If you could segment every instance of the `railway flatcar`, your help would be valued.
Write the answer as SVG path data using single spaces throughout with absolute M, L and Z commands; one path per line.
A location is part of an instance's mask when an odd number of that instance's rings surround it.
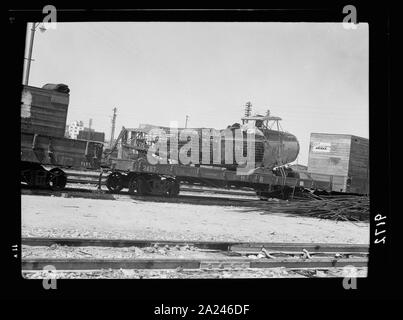
M 98 169 L 101 164 L 103 149 L 103 144 L 99 142 L 71 139 L 64 137 L 69 99 L 69 90 L 67 86 L 62 84 L 48 84 L 41 88 L 29 86 L 24 86 L 22 91 L 21 112 L 21 182 L 31 187 L 49 187 L 56 190 L 65 188 L 67 177 L 63 169 L 68 168 L 82 170 L 91 170 Z
M 111 192 L 119 192 L 124 188 L 128 188 L 129 193 L 143 195 L 149 194 L 175 196 L 179 195 L 179 183 L 186 183 L 228 188 L 235 188 L 248 187 L 254 189 L 262 196 L 268 196 L 280 193 L 285 198 L 299 186 L 299 179 L 285 170 L 284 165 L 295 160 L 299 151 L 299 144 L 295 136 L 283 131 L 270 129 L 269 121 L 277 122 L 282 119 L 277 117 L 257 116 L 242 119 L 243 125 L 228 127 L 229 135 L 221 135 L 218 139 L 220 161 L 213 162 L 213 155 L 211 151 L 213 147 L 212 139 L 203 134 L 204 129 L 175 129 L 146 125 L 133 129 L 123 128 L 111 150 L 106 154 L 105 161 L 109 162 L 112 172 L 107 178 L 106 185 Z M 244 165 L 237 162 L 235 155 L 236 148 L 246 150 L 249 145 L 245 133 L 251 133 L 255 143 L 255 162 L 250 166 Z M 192 149 L 188 158 L 194 159 L 186 164 L 181 162 L 179 154 L 184 154 L 181 149 L 190 147 Z M 184 130 L 196 132 L 192 139 L 179 139 Z M 225 159 L 226 149 L 229 145 L 231 160 Z M 195 152 L 196 156 L 192 158 L 191 152 Z M 234 131 L 239 128 L 238 136 Z M 174 143 L 176 148 L 171 148 Z M 186 138 L 186 134 L 181 137 Z

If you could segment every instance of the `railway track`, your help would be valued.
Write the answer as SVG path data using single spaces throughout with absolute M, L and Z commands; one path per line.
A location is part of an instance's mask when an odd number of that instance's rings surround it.
M 368 245 L 324 244 L 298 243 L 261 243 L 198 241 L 171 241 L 149 240 L 99 239 L 67 238 L 30 238 L 22 238 L 22 246 L 38 247 L 63 246 L 80 248 L 87 247 L 120 248 L 128 247 L 145 248 L 164 248 L 168 252 L 176 249 L 194 247 L 193 252 L 196 256 L 187 258 L 156 255 L 152 257 L 142 257 L 111 259 L 101 259 L 95 256 L 91 258 L 68 258 L 38 257 L 30 258 L 26 257 L 22 259 L 22 271 L 41 271 L 45 266 L 52 265 L 58 270 L 91 270 L 114 269 L 199 269 L 203 270 L 226 269 L 251 269 L 274 268 L 300 269 L 311 268 L 321 269 L 340 268 L 345 266 L 366 267 L 368 263 Z M 196 257 L 199 252 L 203 253 L 204 257 Z
M 368 261 L 366 258 L 333 259 L 323 258 L 317 258 L 306 260 L 298 259 L 253 260 L 245 258 L 239 259 L 216 259 L 212 260 L 208 259 L 166 259 L 168 258 L 152 259 L 139 258 L 137 259 L 68 259 L 46 258 L 32 258 L 30 259 L 23 259 L 22 264 L 22 270 L 43 270 L 46 266 L 50 265 L 54 266 L 57 270 L 91 270 L 114 269 L 175 269 L 179 268 L 186 269 L 238 269 L 271 268 L 301 269 L 310 268 L 322 269 L 337 268 L 341 268 L 347 266 L 353 266 L 357 268 L 367 267 Z
M 209 187 L 198 185 L 191 185 L 184 183 L 182 183 L 179 190 L 184 191 L 202 193 L 204 192 L 221 194 L 236 195 L 251 196 L 255 197 L 257 193 L 249 188 L 232 189 Z M 67 178 L 67 183 L 72 184 L 84 184 L 99 185 L 99 173 L 93 172 L 83 172 L 71 170 L 66 170 Z M 103 175 L 101 178 L 101 186 L 106 186 L 107 175 Z
M 143 196 L 137 195 L 131 195 L 126 191 L 122 191 L 117 194 L 102 190 L 92 190 L 80 188 L 73 188 L 69 187 L 61 191 L 57 191 L 46 189 L 34 189 L 25 187 L 21 187 L 21 195 L 31 195 L 52 196 L 70 198 L 84 198 L 108 200 L 136 200 L 153 202 L 179 203 L 205 205 L 216 205 L 250 207 L 263 206 L 262 201 L 255 197 L 236 197 L 228 195 L 208 194 L 201 192 L 186 192 L 175 197 L 167 197 L 152 195 Z
M 183 191 L 202 193 L 206 192 L 211 193 L 234 195 L 252 196 L 256 196 L 256 192 L 248 190 L 242 190 L 224 189 L 209 187 L 204 187 L 200 186 L 200 187 L 191 186 L 184 184 L 180 185 L 180 190 Z M 73 178 L 67 177 L 67 184 L 88 184 L 97 186 L 99 181 L 95 180 L 89 180 Z M 106 186 L 106 179 L 102 179 L 101 186 Z
M 368 245 L 363 244 L 359 245 L 348 244 L 306 243 L 283 243 L 261 242 L 247 242 L 225 241 L 178 241 L 156 240 L 140 240 L 118 239 L 79 238 L 53 238 L 31 237 L 23 237 L 20 244 L 32 246 L 49 246 L 53 245 L 78 246 L 125 247 L 129 247 L 170 246 L 193 246 L 202 249 L 237 251 L 242 250 L 251 252 L 260 250 L 264 248 L 268 251 L 302 252 L 304 249 L 312 253 L 355 253 L 368 254 Z

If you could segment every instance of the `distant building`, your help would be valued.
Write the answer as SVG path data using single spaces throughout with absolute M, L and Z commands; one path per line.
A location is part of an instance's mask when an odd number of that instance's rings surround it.
M 80 131 L 84 130 L 84 125 L 83 121 L 75 121 L 68 125 L 68 136 L 72 139 L 77 139 L 78 135 Z
M 67 126 L 65 136 L 72 139 L 87 140 L 95 141 L 104 143 L 105 137 L 105 133 L 96 131 L 93 129 L 88 127 L 84 127 L 84 122 L 80 120 L 78 120 L 73 122 Z M 90 121 L 90 126 L 92 123 L 92 121 Z

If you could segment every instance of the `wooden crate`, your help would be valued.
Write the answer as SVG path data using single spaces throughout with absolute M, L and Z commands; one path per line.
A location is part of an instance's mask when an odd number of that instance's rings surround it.
M 22 91 L 21 108 L 21 132 L 34 133 L 57 137 L 64 137 L 69 100 L 69 94 L 56 91 L 57 90 L 50 90 L 29 86 L 24 86 Z
M 312 174 L 312 178 L 316 175 L 328 176 L 332 183 L 332 190 L 337 191 L 369 194 L 369 140 L 367 139 L 351 135 L 318 133 L 312 133 L 311 135 L 308 164 L 308 172 Z

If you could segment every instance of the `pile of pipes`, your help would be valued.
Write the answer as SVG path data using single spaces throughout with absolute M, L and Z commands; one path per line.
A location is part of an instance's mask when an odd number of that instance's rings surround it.
M 369 196 L 337 195 L 323 195 L 319 196 L 311 193 L 309 197 L 306 195 L 299 197 L 294 197 L 292 201 L 272 201 L 267 201 L 271 204 L 270 211 L 275 210 L 279 212 L 298 214 L 326 219 L 350 221 L 369 221 Z

